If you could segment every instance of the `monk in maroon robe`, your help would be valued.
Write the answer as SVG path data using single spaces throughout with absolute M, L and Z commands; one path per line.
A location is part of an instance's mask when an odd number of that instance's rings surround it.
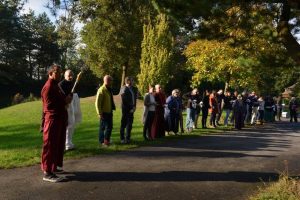
M 65 96 L 61 90 L 58 86 L 61 76 L 61 68 L 56 65 L 52 65 L 47 73 L 49 77 L 43 88 L 41 92 L 42 101 L 43 105 L 44 123 L 43 130 L 43 139 L 42 160 L 41 167 L 44 172 L 43 180 L 51 182 L 57 182 L 62 179 L 58 177 L 53 173 L 57 170 L 57 167 L 63 167 L 63 155 L 65 147 L 65 143 L 67 120 L 67 114 L 66 105 L 71 102 L 72 98 L 69 96 Z
M 160 86 L 161 85 L 156 85 L 155 88 L 155 93 L 154 95 L 156 103 L 155 114 L 151 130 L 151 137 L 152 139 L 162 137 L 166 136 L 165 135 L 165 128 L 164 111 L 164 107 L 166 103 L 166 98 Z

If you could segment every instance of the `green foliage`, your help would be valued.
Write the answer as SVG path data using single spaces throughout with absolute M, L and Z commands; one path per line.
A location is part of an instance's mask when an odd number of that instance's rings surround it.
M 81 33 L 82 39 L 86 46 L 82 50 L 82 57 L 86 63 L 97 76 L 101 77 L 105 74 L 110 74 L 114 77 L 121 77 L 122 69 L 123 64 L 127 68 L 126 70 L 129 75 L 134 76 L 139 72 L 139 62 L 141 54 L 141 43 L 143 36 L 143 23 L 145 14 L 144 13 L 150 9 L 148 1 L 138 0 L 115 1 L 105 0 L 94 0 L 96 1 L 81 0 L 81 19 L 86 23 Z
M 238 49 L 236 49 L 225 43 L 214 40 L 198 40 L 198 41 L 190 43 L 187 48 L 184 52 L 188 59 L 188 64 L 191 69 L 194 70 L 194 75 L 192 79 L 191 83 L 193 87 L 198 87 L 202 81 L 207 80 L 212 81 L 221 80 L 230 83 L 234 81 L 239 81 L 239 72 L 241 69 L 237 63 L 237 59 L 241 54 Z M 241 80 L 240 84 L 245 84 Z
M 61 16 L 58 22 L 57 28 L 58 38 L 58 44 L 62 53 L 61 56 L 60 64 L 66 68 L 71 69 L 81 68 L 78 66 L 79 58 L 80 60 L 76 47 L 78 44 L 77 38 L 78 34 L 74 27 L 75 27 L 75 16 L 71 15 L 65 16 Z
M 23 5 L 18 1 L 2 1 L 0 4 L 0 50 L 0 84 L 10 85 L 8 84 L 20 85 L 36 79 L 41 79 L 46 69 L 50 64 L 59 59 L 59 50 L 56 42 L 57 38 L 55 31 L 55 26 L 50 21 L 46 14 L 42 14 L 38 16 L 35 16 L 33 10 L 28 14 L 21 15 L 19 12 Z
M 199 38 L 196 42 L 192 42 L 185 51 L 185 54 L 188 58 L 188 64 L 195 72 L 192 81 L 192 85 L 197 86 L 204 80 L 214 81 L 219 80 L 226 82 L 232 87 L 236 89 L 240 87 L 256 91 L 262 94 L 275 94 L 282 91 L 283 87 L 273 87 L 282 80 L 281 74 L 293 68 L 296 65 L 288 55 L 285 48 L 278 40 L 275 27 L 271 24 L 278 7 L 257 6 L 250 4 L 243 7 L 239 6 L 233 6 L 226 9 L 226 10 L 221 7 L 214 9 L 212 15 L 206 20 L 200 20 Z
M 160 84 L 164 87 L 170 79 L 170 75 L 171 63 L 173 47 L 173 39 L 172 35 L 170 31 L 170 27 L 168 19 L 165 14 L 159 14 L 156 19 L 152 21 L 149 16 L 149 23 L 144 25 L 144 37 L 142 43 L 142 54 L 140 62 L 140 72 L 138 75 L 138 85 L 139 91 L 143 94 L 148 91 L 148 86 L 151 84 Z

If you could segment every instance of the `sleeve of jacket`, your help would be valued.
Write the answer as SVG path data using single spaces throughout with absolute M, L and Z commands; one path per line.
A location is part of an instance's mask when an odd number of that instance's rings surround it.
M 144 106 L 149 107 L 150 105 L 150 95 L 148 94 L 146 94 L 144 98 Z
M 96 97 L 95 105 L 97 114 L 99 115 L 101 115 L 99 114 L 103 112 L 102 108 L 103 98 L 103 94 L 101 88 L 99 88 L 97 92 Z

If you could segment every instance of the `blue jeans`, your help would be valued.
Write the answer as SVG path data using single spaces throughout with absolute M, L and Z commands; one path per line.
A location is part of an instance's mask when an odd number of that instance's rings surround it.
M 99 142 L 100 144 L 104 143 L 104 140 L 108 142 L 110 142 L 110 139 L 113 126 L 113 114 L 111 113 L 103 113 L 103 115 L 102 119 L 100 119 L 99 136 Z
M 187 108 L 187 112 L 186 123 L 186 128 L 188 129 L 192 129 L 194 124 L 195 119 L 196 111 L 195 109 Z
M 226 115 L 224 121 L 224 125 L 228 125 L 228 121 L 231 111 L 230 109 L 225 109 Z

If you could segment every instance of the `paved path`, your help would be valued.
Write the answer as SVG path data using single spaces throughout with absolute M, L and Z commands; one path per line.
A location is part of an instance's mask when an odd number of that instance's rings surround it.
M 172 199 L 229 200 L 243 200 L 256 190 L 258 185 L 262 185 L 262 181 L 276 180 L 279 172 L 284 170 L 284 160 L 288 160 L 290 175 L 300 175 L 300 124 L 292 124 L 284 122 L 252 129 L 228 132 L 224 134 L 205 136 L 196 138 L 170 142 L 156 146 L 139 148 L 125 152 L 99 156 L 77 160 L 70 160 L 65 163 L 65 168 L 69 173 L 65 175 L 69 181 L 54 184 L 43 182 L 41 173 L 38 166 L 7 170 L 0 170 L 0 199 L 35 199 L 39 200 L 56 199 L 119 199 L 137 200 L 146 199 Z

